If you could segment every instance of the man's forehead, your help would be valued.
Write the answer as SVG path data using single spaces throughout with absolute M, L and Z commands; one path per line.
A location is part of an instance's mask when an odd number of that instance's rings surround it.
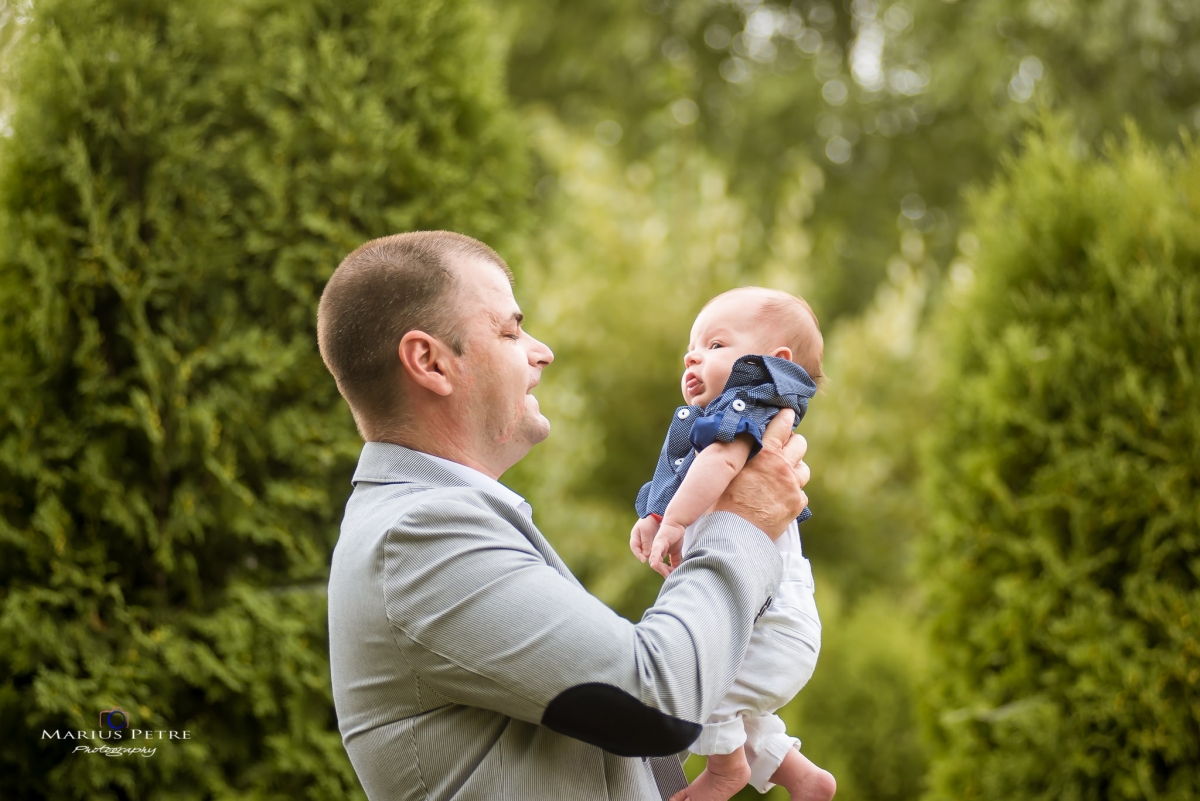
M 469 296 L 474 296 L 485 308 L 489 316 L 500 315 L 507 321 L 514 313 L 520 314 L 507 276 L 499 266 L 482 258 L 472 257 L 459 257 L 451 263 L 462 291 Z

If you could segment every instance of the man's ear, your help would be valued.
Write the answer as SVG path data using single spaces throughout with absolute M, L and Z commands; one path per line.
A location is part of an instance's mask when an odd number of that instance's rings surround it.
M 452 351 L 447 345 L 437 338 L 422 331 L 414 330 L 405 334 L 398 345 L 398 355 L 407 377 L 418 385 L 438 395 L 449 396 L 453 390 L 450 374 Z
M 791 349 L 785 346 L 781 346 L 768 355 L 787 360 L 792 360 L 792 353 Z

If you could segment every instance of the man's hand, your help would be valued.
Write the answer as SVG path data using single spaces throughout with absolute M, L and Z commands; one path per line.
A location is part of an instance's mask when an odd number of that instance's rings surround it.
M 649 514 L 646 518 L 640 518 L 631 531 L 630 547 L 634 555 L 643 563 L 647 562 L 651 552 L 652 543 L 657 533 L 659 526 L 659 520 Z
M 810 478 L 810 470 L 803 460 L 807 447 L 805 437 L 791 433 L 796 414 L 790 409 L 782 409 L 764 431 L 762 449 L 736 476 L 711 510 L 733 512 L 764 532 L 773 539 L 777 539 L 807 505 L 808 500 L 802 488 Z

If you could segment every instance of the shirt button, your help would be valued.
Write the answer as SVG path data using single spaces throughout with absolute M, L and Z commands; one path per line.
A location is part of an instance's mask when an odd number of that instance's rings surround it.
M 690 410 L 685 408 L 678 410 L 677 417 L 681 420 L 687 419 L 690 415 Z
M 674 465 L 678 466 L 682 465 L 684 461 L 684 458 L 679 458 L 675 460 Z
M 734 411 L 738 412 L 742 412 L 746 408 L 746 404 L 744 400 L 740 399 L 737 399 L 732 402 L 731 407 Z

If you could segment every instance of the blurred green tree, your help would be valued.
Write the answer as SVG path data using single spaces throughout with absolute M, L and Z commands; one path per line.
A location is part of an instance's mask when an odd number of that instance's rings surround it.
M 925 460 L 934 525 L 922 549 L 934 648 L 929 702 L 936 747 L 930 799 L 1193 799 L 1200 791 L 1200 507 L 1196 502 L 1200 476 L 1200 228 L 1200 150 L 1192 142 L 1164 153 L 1131 132 L 1127 144 L 1107 143 L 1104 160 L 1093 158 L 1065 124 L 1050 119 L 989 190 L 971 199 L 978 255 L 955 265 L 939 332 L 946 355 L 935 436 Z
M 913 231 L 943 268 L 953 258 L 964 186 L 988 179 L 999 153 L 1014 146 L 1039 103 L 1073 112 L 1083 137 L 1093 142 L 1131 115 L 1155 142 L 1173 140 L 1181 123 L 1200 128 L 1200 11 L 1191 0 L 1111 0 L 1097 6 L 1045 0 L 989 0 L 978 2 L 851 0 L 600 0 L 588 3 L 522 0 L 504 5 L 513 10 L 512 91 L 519 103 L 548 103 L 566 123 L 616 144 L 633 160 L 686 132 L 727 167 L 732 192 L 748 206 L 741 259 L 751 265 L 770 254 L 769 230 L 785 195 L 779 186 L 791 162 L 803 157 L 826 170 L 825 189 L 811 214 L 813 303 L 826 323 L 869 306 L 900 235 Z
M 912 801 L 920 797 L 928 765 L 926 751 L 917 718 L 919 705 L 915 702 L 925 677 L 926 647 L 911 609 L 897 615 L 896 598 L 890 593 L 872 593 L 848 606 L 835 585 L 818 578 L 818 600 L 824 630 L 818 668 L 810 682 L 781 713 L 791 733 L 802 740 L 802 752 L 820 766 L 833 772 L 838 782 L 837 797 L 851 801 Z M 781 801 L 787 794 L 781 790 L 776 794 Z
M 9 727 L 0 765 L 8 798 L 361 798 L 335 726 L 328 677 L 323 586 L 359 439 L 314 346 L 315 307 L 322 284 L 345 253 L 369 237 L 415 228 L 452 228 L 500 244 L 519 215 L 527 179 L 525 152 L 502 91 L 502 45 L 485 15 L 470 3 L 424 0 L 248 0 L 227 4 L 157 0 L 44 0 L 17 34 L 15 76 L 0 146 L 0 619 L 0 716 Z M 74 740 L 43 739 L 42 731 L 96 731 L 98 713 L 117 705 L 129 713 L 130 729 L 191 731 L 189 741 L 160 741 L 152 759 L 74 754 Z

